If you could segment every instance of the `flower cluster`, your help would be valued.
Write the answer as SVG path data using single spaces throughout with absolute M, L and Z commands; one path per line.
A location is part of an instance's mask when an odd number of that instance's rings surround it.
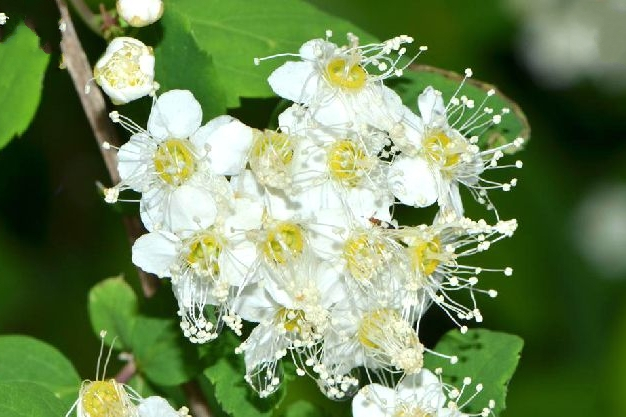
M 494 271 L 510 275 L 512 269 L 490 270 L 466 264 L 466 258 L 513 234 L 516 220 L 501 220 L 486 193 L 492 188 L 511 189 L 516 181 L 500 183 L 483 177 L 485 172 L 496 167 L 507 149 L 521 146 L 523 139 L 485 150 L 477 146 L 482 135 L 508 115 L 507 109 L 497 114 L 487 106 L 491 90 L 480 103 L 455 94 L 446 105 L 442 94 L 430 86 L 420 94 L 415 114 L 384 81 L 391 76 L 400 76 L 412 60 L 405 57 L 406 46 L 414 40 L 404 35 L 379 43 L 361 45 L 357 37 L 349 33 L 346 47 L 330 42 L 328 37 L 308 41 L 267 79 L 274 92 L 294 103 L 279 115 L 277 130 L 251 128 L 229 116 L 220 116 L 202 125 L 202 109 L 190 91 L 171 90 L 155 99 L 146 129 L 114 111 L 110 116 L 133 134 L 118 151 L 120 183 L 104 191 L 106 202 L 117 202 L 126 189 L 140 193 L 140 215 L 148 232 L 134 243 L 132 261 L 145 271 L 170 278 L 178 304 L 182 330 L 191 342 L 202 343 L 215 339 L 224 324 L 242 336 L 242 319 L 256 325 L 236 351 L 244 355 L 247 381 L 263 397 L 273 392 L 280 383 L 279 361 L 286 357 L 294 362 L 298 375 L 312 375 L 324 393 L 333 399 L 353 395 L 359 388 L 358 369 L 365 369 L 368 380 L 382 385 L 378 397 L 385 398 L 399 379 L 408 392 L 432 392 L 421 386 L 432 375 L 423 369 L 424 354 L 434 354 L 420 342 L 419 320 L 431 304 L 440 306 L 463 332 L 469 323 L 483 321 L 476 295 L 497 296 L 496 290 L 479 288 L 481 272 Z M 415 225 L 399 224 L 393 213 L 399 206 L 424 207 L 436 204 L 439 209 L 432 223 Z M 464 217 L 461 188 L 495 212 L 493 223 Z M 453 296 L 463 289 L 470 294 L 468 306 Z M 434 410 L 449 406 L 438 404 L 444 394 L 433 394 Z M 427 415 L 408 412 L 392 415 Z M 268 58 L 255 59 L 256 65 Z

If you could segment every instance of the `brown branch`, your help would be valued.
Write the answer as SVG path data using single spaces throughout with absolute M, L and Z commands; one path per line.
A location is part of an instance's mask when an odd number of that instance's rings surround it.
M 61 48 L 67 68 L 79 96 L 83 108 L 92 129 L 111 179 L 115 184 L 121 180 L 117 169 L 117 160 L 116 155 L 104 149 L 103 144 L 107 142 L 114 146 L 119 146 L 121 142 L 113 125 L 109 118 L 104 98 L 99 88 L 92 88 L 89 95 L 84 92 L 85 87 L 93 78 L 91 67 L 78 38 L 66 4 L 64 0 L 55 0 L 60 11 L 63 30 L 61 44 Z M 191 411 L 194 417 L 213 417 L 210 409 L 197 381 L 192 380 L 182 385 Z M 131 243 L 145 232 L 140 220 L 136 217 L 124 217 L 124 224 Z M 143 291 L 146 297 L 153 295 L 159 284 L 158 278 L 153 275 L 147 274 L 138 269 Z M 131 359 L 115 378 L 123 381 L 129 379 L 136 371 L 135 363 Z
M 137 370 L 134 358 L 131 356 L 126 364 L 116 375 L 114 379 L 118 382 L 122 384 L 126 384 L 135 374 Z
M 96 16 L 92 11 L 88 5 L 82 0 L 69 0 L 75 10 L 88 27 L 93 31 L 100 36 L 102 36 L 102 33 L 98 24 Z
M 188 402 L 188 406 L 190 410 L 193 417 L 213 417 L 209 407 L 197 381 L 192 380 L 182 385 L 186 397 Z
M 67 5 L 64 0 L 56 0 L 61 16 L 61 24 L 62 32 L 61 49 L 67 69 L 71 77 L 90 125 L 100 149 L 101 154 L 113 183 L 118 183 L 120 178 L 117 168 L 117 157 L 115 153 L 104 149 L 103 144 L 108 143 L 117 147 L 121 146 L 121 141 L 113 124 L 109 118 L 105 100 L 99 88 L 92 88 L 89 94 L 85 94 L 85 86 L 93 82 L 92 70 L 86 55 L 81 45 L 72 22 Z M 125 216 L 123 219 L 125 228 L 131 244 L 146 231 L 137 217 Z M 158 277 L 147 273 L 137 268 L 144 295 L 149 298 L 155 293 L 159 285 Z

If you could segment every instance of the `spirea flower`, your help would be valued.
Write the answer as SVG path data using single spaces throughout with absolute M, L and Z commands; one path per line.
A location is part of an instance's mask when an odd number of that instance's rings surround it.
M 399 36 L 381 43 L 360 45 L 358 36 L 348 34 L 348 45 L 339 47 L 327 39 L 333 34 L 328 31 L 326 39 L 313 39 L 303 44 L 297 54 L 280 54 L 275 56 L 295 56 L 301 61 L 288 61 L 272 73 L 268 79 L 269 84 L 277 95 L 306 106 L 314 119 L 327 126 L 336 125 L 370 125 L 382 130 L 389 130 L 401 119 L 403 111 L 401 99 L 394 91 L 383 85 L 382 81 L 394 75 L 401 75 L 408 64 L 400 65 L 400 57 L 406 53 L 406 48 L 402 45 L 413 43 L 413 38 L 406 36 Z M 256 63 L 273 57 L 255 59 Z
M 115 104 L 124 104 L 152 93 L 157 89 L 157 85 L 154 81 L 154 69 L 155 61 L 152 49 L 136 39 L 129 37 L 117 37 L 111 41 L 104 54 L 98 61 L 94 68 L 94 78 L 97 83 Z
M 202 111 L 199 104 L 188 90 L 173 90 L 161 95 L 154 103 L 146 130 L 116 112 L 112 113 L 112 118 L 133 133 L 130 140 L 118 150 L 118 169 L 122 181 L 114 187 L 106 191 L 106 199 L 110 202 L 116 202 L 120 191 L 130 189 L 142 193 L 140 208 L 142 221 L 148 230 L 162 229 L 174 232 L 197 228 L 199 219 L 201 227 L 211 227 L 221 209 L 228 209 L 231 191 L 225 176 L 236 174 L 243 168 L 252 139 L 252 130 L 231 116 L 220 116 L 201 127 Z
M 424 368 L 420 373 L 405 378 L 394 388 L 387 387 L 376 383 L 367 385 L 356 394 L 352 401 L 352 412 L 354 417 L 452 417 L 487 416 L 492 415 L 493 403 L 488 407 L 483 408 L 481 412 L 476 414 L 467 414 L 462 411 L 483 388 L 481 383 L 473 385 L 474 393 L 466 395 L 472 384 L 471 378 L 465 378 L 461 390 L 443 383 L 440 376 L 436 375 Z
M 143 27 L 153 23 L 160 19 L 163 13 L 164 7 L 162 0 L 117 0 L 116 6 L 118 13 L 130 26 L 137 27 Z
M 0 25 L 2 25 L 6 24 L 6 23 L 9 18 L 4 12 L 0 12 Z
M 454 95 L 447 106 L 444 103 L 441 93 L 432 87 L 427 87 L 419 97 L 418 102 L 421 118 L 413 116 L 405 119 L 408 130 L 413 131 L 409 139 L 397 140 L 394 143 L 400 153 L 395 156 L 388 172 L 388 178 L 390 189 L 403 204 L 418 207 L 425 207 L 437 201 L 443 212 L 452 212 L 461 217 L 464 211 L 459 191 L 459 185 L 463 185 L 471 191 L 476 200 L 494 209 L 487 195 L 487 190 L 499 188 L 508 191 L 517 184 L 517 180 L 513 179 L 509 182 L 501 183 L 486 179 L 482 175 L 485 170 L 507 167 L 521 167 L 521 161 L 517 161 L 515 165 L 503 166 L 497 164 L 507 149 L 519 148 L 523 143 L 523 138 L 518 138 L 510 143 L 481 150 L 477 144 L 480 138 L 491 126 L 496 125 L 510 112 L 506 107 L 498 114 L 494 114 L 494 110 L 486 105 L 490 96 L 494 95 L 496 90 L 489 90 L 481 103 L 476 104 L 465 96 L 458 97 Z M 471 70 L 466 70 L 466 79 L 472 75 Z M 415 175 L 419 176 L 420 181 L 412 181 Z

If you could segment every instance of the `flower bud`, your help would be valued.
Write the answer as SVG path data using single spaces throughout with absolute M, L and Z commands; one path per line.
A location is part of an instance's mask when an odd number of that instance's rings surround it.
M 152 48 L 148 47 L 138 40 L 130 37 L 117 37 L 109 45 L 104 54 L 96 64 L 94 71 L 94 79 L 115 104 L 123 104 L 147 95 L 155 89 L 156 85 L 154 81 L 154 68 L 155 62 Z
M 155 22 L 163 15 L 163 0 L 117 0 L 117 9 L 118 13 L 130 26 L 137 27 L 143 27 Z

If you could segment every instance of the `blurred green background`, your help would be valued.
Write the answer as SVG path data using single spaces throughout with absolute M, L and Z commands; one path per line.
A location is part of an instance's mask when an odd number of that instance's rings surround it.
M 514 238 L 500 243 L 472 263 L 495 267 L 513 266 L 513 277 L 491 276 L 485 282 L 499 290 L 499 298 L 481 300 L 485 327 L 521 335 L 526 343 L 521 363 L 509 389 L 507 416 L 626 416 L 626 156 L 626 61 L 618 45 L 626 36 L 619 24 L 626 26 L 626 1 L 599 1 L 429 0 L 345 1 L 311 0 L 314 5 L 347 19 L 382 39 L 406 33 L 430 49 L 418 62 L 460 72 L 471 66 L 476 78 L 495 84 L 522 107 L 531 123 L 532 137 L 525 151 L 517 156 L 524 160 L 524 169 L 505 173 L 519 178 L 519 185 L 510 193 L 496 192 L 491 194 L 503 218 L 517 218 L 520 226 Z M 86 312 L 87 290 L 101 279 L 123 272 L 137 289 L 136 273 L 130 262 L 130 249 L 119 215 L 103 203 L 96 191 L 95 181 L 109 182 L 106 171 L 66 71 L 58 69 L 56 19 L 53 1 L 0 2 L 0 10 L 24 8 L 53 55 L 47 75 L 41 104 L 31 129 L 0 152 L 0 333 L 27 333 L 53 344 L 71 358 L 83 377 L 93 377 L 98 341 L 92 334 Z M 434 339 L 450 325 L 434 312 L 427 319 L 429 337 Z M 81 34 L 90 51 L 104 50 L 104 44 L 79 24 Z M 263 123 L 262 116 L 254 116 L 247 106 L 235 114 L 254 123 Z M 468 211 L 479 215 L 483 212 L 475 206 Z

